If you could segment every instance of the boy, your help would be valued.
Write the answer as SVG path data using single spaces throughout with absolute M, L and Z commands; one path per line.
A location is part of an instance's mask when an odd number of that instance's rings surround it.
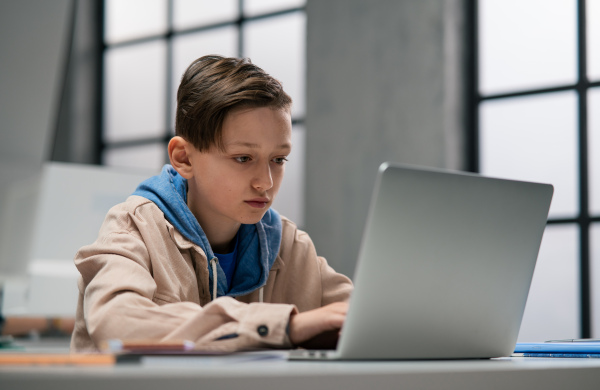
M 331 342 L 322 335 L 338 334 L 344 321 L 352 283 L 347 277 L 336 273 L 318 256 L 308 235 L 270 208 L 283 178 L 286 158 L 291 150 L 291 100 L 277 81 L 247 60 L 207 55 L 193 62 L 183 75 L 177 96 L 176 133 L 167 147 L 171 164 L 164 167 L 161 174 L 144 181 L 127 201 L 112 208 L 105 219 L 96 242 L 79 250 L 74 261 L 81 275 L 79 282 L 80 294 L 71 346 L 72 351 L 96 351 L 102 342 L 111 339 L 192 340 L 198 350 L 233 351 L 268 347 L 287 348 L 316 341 Z

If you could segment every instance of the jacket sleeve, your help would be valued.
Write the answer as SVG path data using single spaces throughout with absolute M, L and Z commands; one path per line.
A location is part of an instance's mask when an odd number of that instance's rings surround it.
M 285 220 L 283 242 L 284 247 L 282 256 L 287 263 L 285 279 L 290 281 L 284 288 L 288 294 L 292 293 L 296 299 L 288 301 L 294 302 L 301 312 L 330 304 L 336 302 L 344 302 L 349 300 L 353 287 L 352 281 L 346 276 L 335 271 L 328 263 L 324 257 L 318 256 L 313 242 L 307 233 L 298 229 L 290 220 Z
M 349 300 L 353 287 L 351 280 L 346 276 L 337 272 L 330 266 L 328 264 L 324 258 L 318 257 L 320 269 L 322 289 L 322 306 L 336 302 L 346 302 Z
M 221 297 L 203 307 L 193 302 L 178 302 L 159 304 L 154 300 L 157 287 L 147 249 L 144 242 L 135 231 L 118 231 L 103 235 L 94 244 L 82 248 L 76 256 L 75 263 L 82 276 L 80 285 L 83 301 L 82 311 L 89 336 L 98 348 L 103 341 L 113 339 L 192 340 L 198 349 L 218 351 L 231 351 L 270 347 L 291 347 L 286 330 L 290 314 L 296 310 L 293 305 L 278 304 L 242 303 L 227 297 Z

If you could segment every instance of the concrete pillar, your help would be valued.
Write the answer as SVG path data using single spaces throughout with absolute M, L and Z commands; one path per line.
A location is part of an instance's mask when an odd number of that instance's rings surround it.
M 306 229 L 314 241 L 318 252 L 338 271 L 352 277 L 377 169 L 384 160 L 428 166 L 463 169 L 465 165 L 463 111 L 463 78 L 464 4 L 462 0 L 373 0 L 307 0 L 307 54 Z

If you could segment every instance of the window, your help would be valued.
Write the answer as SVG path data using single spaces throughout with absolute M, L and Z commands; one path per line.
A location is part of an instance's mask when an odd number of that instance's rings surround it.
M 577 337 L 600 337 L 600 242 L 600 158 L 593 152 L 600 148 L 600 27 L 600 0 L 475 0 L 470 3 L 473 37 L 471 114 L 472 146 L 471 169 L 486 175 L 552 183 L 556 188 L 519 337 L 519 341 L 542 341 L 547 339 Z
M 193 60 L 207 54 L 247 57 L 281 81 L 294 102 L 292 112 L 294 149 L 287 164 L 287 171 L 281 191 L 274 205 L 276 209 L 302 226 L 304 214 L 303 186 L 304 181 L 305 43 L 306 18 L 303 0 L 106 0 L 104 8 L 104 45 L 102 151 L 102 164 L 122 167 L 151 169 L 157 171 L 168 161 L 166 145 L 174 133 L 175 97 L 181 75 Z

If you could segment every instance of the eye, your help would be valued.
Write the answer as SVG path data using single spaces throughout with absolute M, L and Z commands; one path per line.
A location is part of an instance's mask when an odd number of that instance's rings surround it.
M 287 161 L 288 161 L 286 157 L 277 157 L 273 159 L 273 163 L 274 162 L 277 164 L 282 165 Z
M 234 157 L 234 160 L 239 163 L 245 163 L 251 160 L 249 156 L 240 156 L 238 157 Z

